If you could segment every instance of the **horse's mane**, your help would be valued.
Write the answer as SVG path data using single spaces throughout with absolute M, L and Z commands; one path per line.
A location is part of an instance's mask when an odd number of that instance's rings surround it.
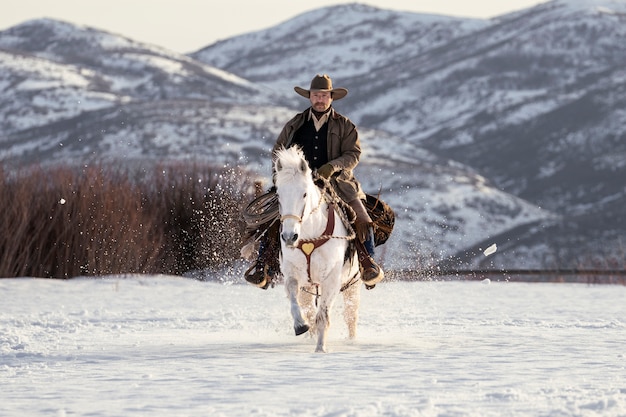
M 294 178 L 298 173 L 306 173 L 310 171 L 302 150 L 299 146 L 294 146 L 287 148 L 280 148 L 275 153 L 276 157 L 275 162 L 276 170 L 275 168 L 276 181 L 279 182 L 287 181 Z

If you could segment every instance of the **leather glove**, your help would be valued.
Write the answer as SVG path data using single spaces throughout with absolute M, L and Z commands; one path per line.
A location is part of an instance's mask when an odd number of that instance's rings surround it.
M 318 175 L 326 179 L 330 178 L 330 177 L 335 171 L 334 167 L 330 164 L 328 163 L 323 165 L 319 168 L 317 170 Z

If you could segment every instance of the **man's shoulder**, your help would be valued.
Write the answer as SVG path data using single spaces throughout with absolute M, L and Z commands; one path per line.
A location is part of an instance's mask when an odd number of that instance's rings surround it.
M 355 125 L 348 117 L 343 115 L 333 108 L 331 115 L 331 118 L 341 123 L 350 125 L 355 126 Z
M 282 131 L 281 136 L 284 135 L 289 136 L 304 123 L 305 117 L 307 110 L 296 114 L 289 120 L 285 124 Z
M 295 123 L 301 120 L 304 120 L 309 111 L 308 109 L 294 115 L 288 122 L 287 124 L 290 124 Z

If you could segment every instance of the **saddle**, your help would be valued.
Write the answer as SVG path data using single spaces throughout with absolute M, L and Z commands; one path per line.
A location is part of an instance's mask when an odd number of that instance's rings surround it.
M 378 246 L 384 244 L 390 236 L 393 230 L 395 222 L 395 213 L 392 208 L 378 197 L 366 193 L 366 198 L 364 201 L 364 205 L 373 223 L 374 238 L 375 246 Z

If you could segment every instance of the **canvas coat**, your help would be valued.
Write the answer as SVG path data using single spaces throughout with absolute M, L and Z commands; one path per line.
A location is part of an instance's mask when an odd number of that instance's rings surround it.
M 328 123 L 327 147 L 328 153 L 328 163 L 334 167 L 335 171 L 330 180 L 340 197 L 346 202 L 350 202 L 356 199 L 366 199 L 360 184 L 354 175 L 353 170 L 359 164 L 361 149 L 359 135 L 355 125 L 346 117 L 340 114 L 331 108 Z M 276 150 L 282 147 L 286 148 L 291 145 L 295 132 L 303 125 L 309 115 L 310 108 L 298 114 L 288 121 L 279 135 L 273 149 L 272 155 L 274 160 Z

